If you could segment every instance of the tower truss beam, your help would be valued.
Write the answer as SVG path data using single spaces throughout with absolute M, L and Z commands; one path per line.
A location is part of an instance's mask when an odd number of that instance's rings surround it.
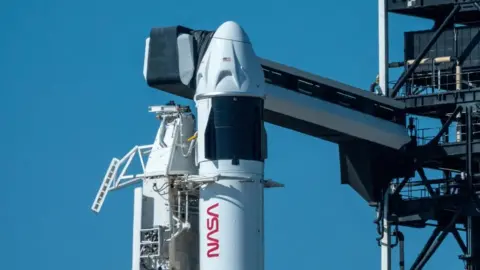
M 394 86 L 392 90 L 392 97 L 395 97 L 403 86 L 407 79 L 411 76 L 422 60 L 431 48 L 435 43 L 446 28 L 450 23 L 454 17 L 456 13 L 461 9 L 461 5 L 455 5 L 455 6 L 447 17 L 444 21 L 438 28 L 429 42 L 422 51 L 416 58 L 412 65 L 402 74 L 400 78 Z

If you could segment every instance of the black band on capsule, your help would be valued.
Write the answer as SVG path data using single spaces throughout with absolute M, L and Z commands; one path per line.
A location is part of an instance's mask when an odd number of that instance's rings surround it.
M 238 160 L 246 160 L 263 161 L 265 158 L 265 149 L 263 145 L 265 143 L 263 121 L 263 106 L 264 102 L 263 98 L 243 96 L 219 96 L 211 98 L 212 104 L 205 133 L 205 158 L 212 160 L 233 160 L 233 164 L 238 164 Z

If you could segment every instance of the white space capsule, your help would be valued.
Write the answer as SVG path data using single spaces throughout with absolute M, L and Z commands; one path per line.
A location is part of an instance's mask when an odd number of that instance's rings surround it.
M 264 89 L 264 76 L 259 60 L 254 51 L 247 35 L 239 25 L 233 22 L 226 22 L 217 29 L 201 62 L 196 76 L 197 86 L 195 98 L 198 116 L 197 158 L 200 176 L 218 176 L 218 181 L 202 186 L 200 192 L 199 219 L 200 249 L 200 270 L 264 270 L 263 188 L 264 162 L 266 155 L 266 138 L 263 119 Z

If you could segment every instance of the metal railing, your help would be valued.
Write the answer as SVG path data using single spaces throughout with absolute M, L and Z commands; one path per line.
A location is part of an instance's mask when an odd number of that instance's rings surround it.
M 398 94 L 399 97 L 411 96 L 427 94 L 434 94 L 443 91 L 466 90 L 475 90 L 480 89 L 480 70 L 461 72 L 457 74 L 454 72 L 446 72 L 439 69 L 419 74 L 415 74 L 408 78 L 402 90 Z M 390 88 L 395 85 L 396 81 L 389 82 Z
M 457 74 L 453 73 L 443 73 L 439 69 L 435 74 L 435 72 L 423 75 L 417 76 L 413 76 L 406 81 L 411 85 L 417 85 L 417 89 L 411 93 L 413 94 L 419 94 L 425 91 L 430 94 L 437 92 L 441 90 L 469 90 L 476 89 L 480 88 L 480 71 L 463 72 L 459 73 L 460 77 L 457 81 Z
M 465 141 L 466 135 L 466 125 L 461 123 L 452 123 L 447 132 L 448 136 L 442 136 L 439 141 L 439 144 L 443 144 L 456 143 L 460 142 Z M 435 137 L 440 131 L 441 127 L 430 127 L 426 128 L 416 128 L 416 135 L 417 145 L 425 145 Z M 472 123 L 472 127 L 473 129 L 472 133 L 474 139 L 480 137 L 480 123 Z
M 403 200 L 413 200 L 427 198 L 432 198 L 432 196 L 422 181 L 418 180 L 412 180 L 405 185 L 399 193 Z M 429 180 L 428 182 L 434 192 L 434 196 L 441 196 L 452 195 L 457 194 L 458 190 L 458 185 L 454 179 L 438 179 L 436 180 Z M 399 185 L 400 181 L 395 181 L 392 185 L 393 191 Z

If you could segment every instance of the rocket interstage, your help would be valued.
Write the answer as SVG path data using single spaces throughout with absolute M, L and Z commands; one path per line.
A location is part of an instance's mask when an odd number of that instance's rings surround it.
M 200 189 L 199 216 L 200 251 L 200 269 L 217 270 L 263 270 L 264 266 L 263 190 L 264 162 L 266 155 L 266 135 L 263 122 L 264 92 L 264 78 L 262 68 L 246 34 L 240 26 L 233 22 L 226 22 L 217 29 L 201 62 L 196 77 L 197 87 L 194 99 L 196 104 L 198 117 L 197 159 L 199 166 L 199 175 L 209 177 L 217 177 L 217 181 L 202 185 Z

